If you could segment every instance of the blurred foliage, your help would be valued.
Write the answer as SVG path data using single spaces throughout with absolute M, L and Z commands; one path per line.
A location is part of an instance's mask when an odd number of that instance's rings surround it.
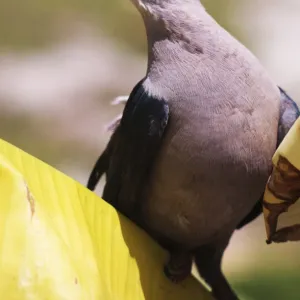
M 46 0 L 42 1 L 36 0 L 26 0 L 22 1 L 14 0 L 1 0 L 0 9 L 0 46 L 5 49 L 14 48 L 23 50 L 38 46 L 46 46 L 54 42 L 60 32 L 68 29 L 69 24 L 78 20 L 88 20 L 95 23 L 99 28 L 104 29 L 108 35 L 125 40 L 130 44 L 133 43 L 138 45 L 142 35 L 142 24 L 137 13 L 135 13 L 129 0 L 116 0 L 112 1 L 100 0 L 96 1 L 92 0 L 82 1 L 76 0 L 68 1 Z
M 79 159 L 83 157 L 83 154 L 78 147 L 78 143 L 74 144 L 69 140 L 63 140 L 59 141 L 52 136 L 46 135 L 40 128 L 53 127 L 53 119 L 48 119 L 44 116 L 40 119 L 37 115 L 33 118 L 31 114 L 17 113 L 19 114 L 2 114 L 0 120 L 0 138 L 18 147 L 36 157 L 44 159 L 47 158 L 47 163 L 54 166 L 58 161 L 62 162 L 63 158 L 68 155 L 61 155 L 64 153 L 70 153 L 73 159 Z
M 247 277 L 242 280 L 235 279 L 232 283 L 233 287 L 242 295 L 246 296 L 246 299 L 261 300 L 271 299 L 274 300 L 299 300 L 299 284 L 300 272 L 295 270 L 289 270 L 285 272 L 283 271 L 277 270 L 277 272 L 269 273 L 264 273 L 258 272 L 254 274 L 247 274 Z
M 4 50 L 9 51 L 10 49 L 19 50 L 29 50 L 33 48 L 47 46 L 53 43 L 58 37 L 68 33 L 70 24 L 75 23 L 79 20 L 83 21 L 87 20 L 98 28 L 110 37 L 120 42 L 120 46 L 124 43 L 136 50 L 145 52 L 146 42 L 143 25 L 140 16 L 129 0 L 88 0 L 84 1 L 80 0 L 53 1 L 47 0 L 25 0 L 21 1 L 15 0 L 1 0 L 0 7 L 0 47 Z M 204 0 L 203 3 L 209 12 L 216 18 L 219 23 L 239 38 L 242 38 L 239 28 L 231 28 L 228 16 L 233 7 L 240 5 L 244 0 L 215 0 L 217 1 Z

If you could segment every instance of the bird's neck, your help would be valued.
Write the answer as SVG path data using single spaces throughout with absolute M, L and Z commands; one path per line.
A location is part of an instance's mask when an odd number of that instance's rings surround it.
M 196 54 L 201 53 L 203 47 L 207 36 L 210 36 L 211 31 L 215 28 L 215 22 L 207 13 L 199 0 L 187 0 L 182 6 L 182 0 L 180 0 L 181 4 L 175 5 L 174 4 L 177 0 L 169 0 L 171 1 L 166 1 L 164 6 L 161 5 L 153 6 L 142 14 L 144 21 L 147 35 L 148 45 L 148 71 L 155 64 L 164 64 L 180 60 L 180 52 L 187 50 L 195 53 Z
M 146 6 L 142 9 L 140 9 L 141 14 L 144 20 L 145 25 L 148 37 L 148 39 L 156 39 L 161 38 L 165 36 L 169 36 L 175 33 L 187 33 L 202 24 L 204 25 L 208 16 L 209 16 L 206 11 L 202 4 L 197 0 L 187 0 L 183 2 L 182 0 L 167 0 L 163 1 L 160 1 L 159 4 L 154 4 Z

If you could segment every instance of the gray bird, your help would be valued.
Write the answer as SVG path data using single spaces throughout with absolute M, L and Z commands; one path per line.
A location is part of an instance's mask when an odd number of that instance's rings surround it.
M 278 87 L 280 91 L 280 115 L 278 125 L 277 143 L 276 148 L 278 147 L 294 123 L 300 115 L 300 112 L 297 105 L 288 95 L 282 88 Z M 109 169 L 109 163 L 113 147 L 114 141 L 112 137 L 107 146 L 103 152 L 99 157 L 89 177 L 87 185 L 88 188 L 93 191 L 101 178 Z M 262 213 L 262 196 L 247 216 L 239 224 L 236 229 L 240 229 L 245 226 L 252 221 Z M 122 118 L 122 114 L 120 114 L 110 122 L 106 127 L 108 131 L 114 132 L 119 125 Z M 130 96 L 119 96 L 110 103 L 113 105 L 126 104 Z
M 120 123 L 114 131 L 107 147 L 99 159 L 90 177 L 88 186 L 91 190 L 103 172 L 107 175 L 103 198 L 143 228 L 170 251 L 170 260 L 165 268 L 166 275 L 173 281 L 178 281 L 190 274 L 193 257 L 200 274 L 212 288 L 212 292 L 216 299 L 238 299 L 221 271 L 221 262 L 223 254 L 235 229 L 253 218 L 272 168 L 272 156 L 280 139 L 291 125 L 292 116 L 298 114 L 287 95 L 278 88 L 258 61 L 252 54 L 209 16 L 198 0 L 132 0 L 143 17 L 148 39 L 148 66 L 146 75 L 133 89 L 126 104 Z

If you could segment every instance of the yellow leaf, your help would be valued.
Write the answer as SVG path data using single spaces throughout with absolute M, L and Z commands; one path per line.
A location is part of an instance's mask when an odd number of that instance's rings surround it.
M 147 300 L 212 299 L 208 291 L 192 277 L 177 286 L 166 279 L 162 270 L 167 257 L 165 252 L 141 230 L 100 198 L 80 184 L 53 168 L 0 139 L 0 290 L 1 298 L 8 300 L 122 300 Z

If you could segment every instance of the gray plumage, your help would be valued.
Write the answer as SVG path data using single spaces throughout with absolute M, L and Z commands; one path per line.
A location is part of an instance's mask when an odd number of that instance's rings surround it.
M 200 274 L 212 288 L 214 296 L 218 299 L 238 299 L 221 273 L 221 259 L 233 232 L 253 208 L 262 195 L 272 167 L 271 160 L 276 148 L 280 109 L 280 91 L 256 58 L 243 46 L 209 16 L 198 0 L 132 0 L 143 17 L 148 39 L 148 66 L 145 78 L 135 87 L 128 100 L 120 123 L 113 134 L 108 151 L 98 162 L 108 162 L 97 175 L 95 168 L 89 182 L 89 189 L 93 186 L 102 172 L 107 172 L 107 182 L 104 189 L 103 198 L 141 226 L 170 251 L 170 261 L 165 272 L 171 279 L 179 267 L 184 269 L 182 279 L 190 272 L 191 259 L 193 255 Z

